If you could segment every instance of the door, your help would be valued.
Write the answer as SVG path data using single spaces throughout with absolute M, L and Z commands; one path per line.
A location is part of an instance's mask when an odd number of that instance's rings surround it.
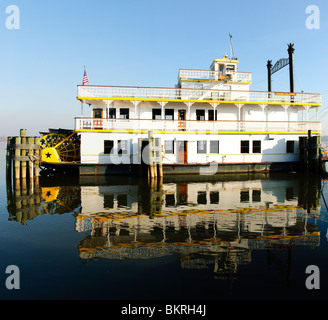
M 102 121 L 103 115 L 103 109 L 99 108 L 95 108 L 94 110 L 93 108 L 93 125 L 94 129 L 103 129 L 103 119 Z
M 187 205 L 188 201 L 188 184 L 184 183 L 179 183 L 177 186 L 177 204 L 180 205 Z
M 178 130 L 181 131 L 185 131 L 186 129 L 186 110 L 178 110 Z
M 187 141 L 177 141 L 178 145 L 178 164 L 186 164 L 188 163 L 187 154 Z

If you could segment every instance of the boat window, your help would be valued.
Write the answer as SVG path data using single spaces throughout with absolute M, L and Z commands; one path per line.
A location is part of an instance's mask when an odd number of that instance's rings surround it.
M 196 119 L 199 120 L 205 120 L 205 110 L 196 110 Z
M 257 140 L 255 141 L 253 141 L 253 153 L 261 153 L 261 141 Z
M 103 205 L 104 209 L 110 209 L 114 208 L 114 195 L 112 194 L 104 194 L 104 198 Z
M 249 141 L 242 140 L 241 143 L 241 153 L 249 153 Z
M 123 119 L 129 119 L 129 109 L 127 108 L 120 108 L 120 118 Z
M 165 119 L 168 120 L 173 120 L 174 118 L 174 109 L 165 109 Z
M 213 141 L 210 141 L 210 153 L 217 153 L 215 154 L 219 153 L 219 141 L 217 140 Z
M 165 198 L 166 206 L 167 207 L 175 206 L 175 195 L 173 194 L 166 194 Z
M 118 140 L 118 154 L 120 155 L 129 153 L 126 151 L 128 151 L 127 149 L 128 141 L 126 140 Z
M 168 154 L 174 154 L 174 140 L 168 140 L 170 141 L 165 141 L 165 153 Z
M 207 191 L 198 191 L 197 198 L 197 204 L 205 204 L 207 203 L 206 192 Z
M 94 116 L 94 118 L 102 118 L 102 111 L 104 111 L 100 108 L 95 109 L 93 110 Z
M 240 202 L 249 202 L 249 190 L 241 190 L 240 193 Z
M 216 109 L 214 113 L 214 110 L 208 110 L 208 120 L 213 121 L 213 120 L 217 120 L 217 111 Z
M 117 203 L 118 207 L 127 207 L 127 195 L 125 194 L 119 194 L 117 197 Z
M 213 191 L 211 192 L 210 193 L 210 203 L 213 204 L 218 204 L 219 202 L 219 192 Z
M 286 153 L 294 153 L 294 141 L 287 141 L 286 146 Z
M 116 109 L 114 108 L 109 108 L 108 111 L 108 118 L 115 119 L 116 117 Z
M 114 141 L 110 140 L 105 140 L 104 143 L 104 154 L 110 154 L 112 150 L 114 145 Z
M 252 190 L 252 201 L 255 202 L 260 202 L 261 200 L 261 190 Z
M 158 120 L 156 119 L 161 119 L 161 109 L 155 108 L 157 109 L 152 109 L 152 119 Z
M 206 154 L 206 141 L 204 140 L 200 140 L 202 141 L 197 141 L 197 153 L 200 154 Z

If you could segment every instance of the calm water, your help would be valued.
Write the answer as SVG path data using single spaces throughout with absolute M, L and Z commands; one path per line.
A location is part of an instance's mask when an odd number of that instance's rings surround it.
M 34 186 L 34 191 L 21 189 L 21 196 L 5 185 L 5 154 L 4 143 L 1 147 L 0 204 L 0 276 L 0 299 L 80 299 L 141 300 L 164 299 L 170 300 L 275 299 L 328 299 L 328 251 L 327 232 L 328 222 L 325 201 L 328 201 L 328 190 L 323 180 L 298 174 L 224 176 L 220 178 L 197 181 L 191 177 L 165 179 L 162 186 L 149 186 L 139 179 L 125 178 L 97 178 L 61 177 L 57 179 L 41 178 L 39 186 Z M 5 270 L 8 265 L 17 265 L 20 271 L 20 290 L 8 290 L 5 285 L 6 275 Z M 308 265 L 316 265 L 320 271 L 320 289 L 307 290 L 305 282 L 308 275 L 305 271 Z

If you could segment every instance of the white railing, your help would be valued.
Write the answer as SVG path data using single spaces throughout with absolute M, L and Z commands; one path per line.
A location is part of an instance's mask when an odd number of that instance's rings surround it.
M 207 70 L 185 69 L 180 69 L 178 78 L 181 80 L 213 80 L 217 81 L 222 79 L 224 78 L 224 74 L 223 73 L 219 71 Z M 243 82 L 251 82 L 252 80 L 252 76 L 250 72 L 228 72 L 228 74 L 232 75 L 232 81 Z
M 86 85 L 84 86 L 78 86 L 78 99 L 85 100 L 89 98 L 94 99 L 100 99 L 104 98 L 108 99 L 113 98 L 128 98 L 140 100 L 147 99 L 155 99 L 174 100 L 178 99 L 191 100 L 202 100 L 223 101 L 246 102 L 265 103 L 267 102 L 280 104 L 289 103 L 296 103 L 321 105 L 321 94 L 303 93 L 296 93 L 292 95 L 288 93 L 281 93 L 257 91 L 218 90 L 169 88 L 135 87 L 100 86 L 92 86 Z
M 321 132 L 321 123 L 316 121 L 234 121 L 223 120 L 215 121 L 202 121 L 192 120 L 188 121 L 172 120 L 159 120 L 137 119 L 106 119 L 78 117 L 79 118 L 75 118 L 75 129 L 89 129 L 112 130 L 155 131 L 191 131 L 200 132 L 204 131 L 211 132 L 227 132 L 231 131 L 250 132 L 306 132 L 311 129 L 314 132 Z

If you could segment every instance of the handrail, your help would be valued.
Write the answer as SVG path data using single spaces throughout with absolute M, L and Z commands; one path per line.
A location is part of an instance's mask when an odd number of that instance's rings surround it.
M 178 79 L 181 80 L 215 80 L 217 81 L 223 78 L 224 76 L 223 72 L 215 70 L 210 70 L 190 69 L 179 69 Z M 245 82 L 251 82 L 252 78 L 250 72 L 237 72 L 233 71 L 232 73 L 228 72 L 226 73 L 232 76 L 232 81 Z
M 319 94 L 304 93 L 304 92 L 291 94 L 287 92 L 285 93 L 258 91 L 228 90 L 203 89 L 181 88 L 142 87 L 141 87 L 111 86 L 78 85 L 78 99 L 82 99 L 87 97 L 94 98 L 115 98 L 150 99 L 178 100 L 230 101 L 238 103 L 249 102 L 277 103 L 280 104 L 288 103 L 314 105 L 321 105 L 322 96 Z
M 118 118 L 114 119 L 110 118 L 99 118 L 77 117 L 75 119 L 75 127 L 77 130 L 84 129 L 111 130 L 151 130 L 170 131 L 225 132 L 239 131 L 242 132 L 306 132 L 309 130 L 316 132 L 321 131 L 321 123 L 318 121 L 256 121 L 234 120 L 179 120 L 149 119 L 122 119 Z

